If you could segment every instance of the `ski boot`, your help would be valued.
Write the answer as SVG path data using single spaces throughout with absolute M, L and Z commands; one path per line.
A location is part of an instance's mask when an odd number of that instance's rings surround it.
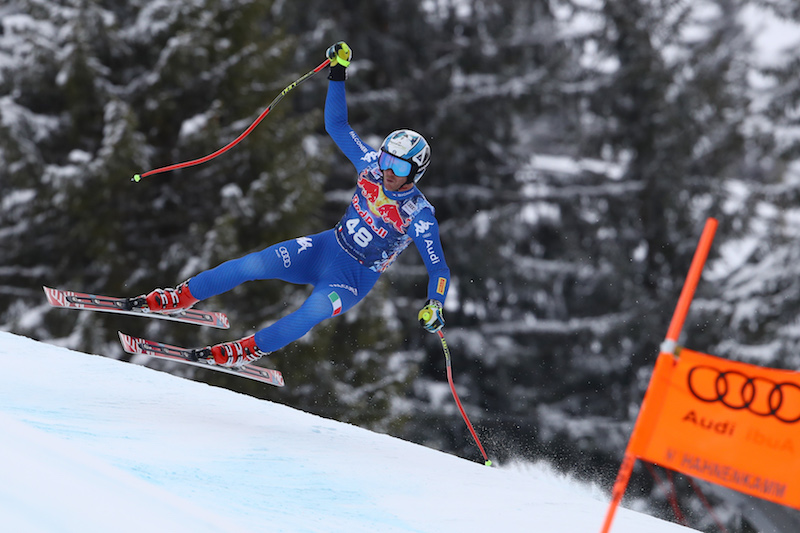
M 231 341 L 196 350 L 192 354 L 191 360 L 196 361 L 203 359 L 209 363 L 224 367 L 237 367 L 252 363 L 268 353 L 261 351 L 255 343 L 254 335 L 235 341 Z
M 189 280 L 186 280 L 175 288 L 156 289 L 146 295 L 143 295 L 130 299 L 129 304 L 133 307 L 139 307 L 146 308 L 151 312 L 166 314 L 179 314 L 195 305 L 199 300 L 192 295 L 188 287 Z

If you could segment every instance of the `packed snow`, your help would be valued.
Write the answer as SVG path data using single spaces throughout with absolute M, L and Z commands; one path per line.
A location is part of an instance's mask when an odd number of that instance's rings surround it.
M 607 509 L 607 497 L 602 491 L 568 480 L 544 466 L 518 464 L 489 467 L 381 434 L 135 364 L 69 350 L 0 331 L 0 480 L 0 514 L 5 532 L 136 532 L 148 531 L 193 532 L 465 532 L 528 531 L 562 533 L 599 531 Z M 613 533 L 675 533 L 689 529 L 626 509 L 619 509 L 612 529 Z M 287 386 L 291 387 L 291 368 L 286 368 Z

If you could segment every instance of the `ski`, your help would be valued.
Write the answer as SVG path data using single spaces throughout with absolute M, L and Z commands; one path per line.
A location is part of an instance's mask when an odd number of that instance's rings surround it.
M 193 309 L 189 309 L 173 314 L 153 312 L 141 307 L 132 307 L 130 298 L 112 297 L 43 287 L 49 303 L 52 307 L 97 311 L 142 316 L 198 325 L 202 325 L 227 330 L 230 326 L 227 316 L 223 313 Z
M 279 371 L 250 364 L 231 368 L 210 364 L 204 358 L 196 361 L 191 361 L 192 353 L 196 350 L 184 348 L 133 336 L 118 332 L 123 348 L 127 353 L 138 355 L 145 355 L 153 357 L 192 365 L 238 376 L 279 387 L 284 387 L 283 375 Z

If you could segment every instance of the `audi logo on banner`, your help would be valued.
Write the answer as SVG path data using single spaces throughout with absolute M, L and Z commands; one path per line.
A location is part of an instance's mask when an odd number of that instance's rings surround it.
M 750 377 L 738 371 L 724 371 L 708 366 L 695 366 L 688 373 L 688 387 L 693 396 L 702 402 L 711 403 L 719 402 L 733 410 L 746 410 L 760 417 L 774 417 L 781 422 L 792 424 L 800 421 L 800 385 L 792 382 L 775 382 L 763 377 Z

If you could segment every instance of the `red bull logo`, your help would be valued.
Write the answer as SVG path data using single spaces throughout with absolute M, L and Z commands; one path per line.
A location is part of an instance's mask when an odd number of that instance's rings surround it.
M 379 217 L 385 222 L 390 224 L 398 231 L 402 232 L 404 228 L 407 224 L 400 213 L 399 209 L 396 202 L 390 199 L 383 193 L 382 186 L 363 177 L 358 180 L 358 185 L 367 201 L 369 210 L 375 215 Z
M 358 195 L 354 195 L 351 203 L 356 211 L 362 219 L 379 237 L 384 238 L 387 236 L 388 232 L 385 227 L 378 227 L 375 222 L 371 213 L 361 207 L 359 197 Z

